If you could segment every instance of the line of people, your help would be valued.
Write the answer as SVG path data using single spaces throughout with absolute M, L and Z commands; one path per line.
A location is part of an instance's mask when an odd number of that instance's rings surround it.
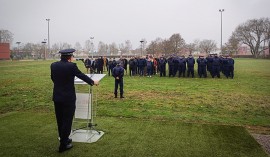
M 128 60 L 122 57 L 117 60 L 114 58 L 107 59 L 107 62 L 104 62 L 104 58 L 100 57 L 94 60 L 88 58 L 84 61 L 85 67 L 90 69 L 89 73 L 103 73 L 103 67 L 105 66 L 109 76 L 111 75 L 113 68 L 117 66 L 117 61 L 123 67 L 127 75 L 128 70 L 127 67 L 129 67 L 129 76 L 145 76 L 150 77 L 159 73 L 160 77 L 166 77 L 166 70 L 168 66 L 168 77 L 176 77 L 174 76 L 182 77 L 195 77 L 194 72 L 194 67 L 197 62 L 197 71 L 200 78 L 207 78 L 207 71 L 209 72 L 212 78 L 216 77 L 220 78 L 220 73 L 224 74 L 226 78 L 234 78 L 234 59 L 227 55 L 223 56 L 219 56 L 216 54 L 210 54 L 205 58 L 202 54 L 196 60 L 191 54 L 186 58 L 183 56 L 172 55 L 168 57 L 162 56 L 158 58 L 155 58 L 151 56 L 141 57 L 132 57 Z

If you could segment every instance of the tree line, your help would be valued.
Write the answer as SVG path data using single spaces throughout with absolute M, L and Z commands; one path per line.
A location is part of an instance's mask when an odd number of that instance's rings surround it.
M 168 54 L 193 54 L 194 52 L 198 52 L 207 54 L 218 51 L 218 49 L 216 41 L 208 39 L 201 40 L 196 40 L 191 43 L 186 43 L 182 37 L 180 33 L 175 33 L 167 39 L 157 38 L 154 40 L 148 42 L 146 39 L 142 39 L 141 46 L 135 49 L 132 49 L 132 44 L 129 39 L 124 42 L 125 43 L 117 44 L 114 42 L 110 44 L 107 44 L 101 41 L 98 44 L 96 48 L 91 40 L 85 40 L 84 47 L 78 42 L 75 43 L 73 47 L 70 43 L 55 43 L 51 46 L 50 51 L 47 52 L 48 57 L 52 58 L 56 56 L 58 51 L 62 49 L 69 48 L 74 48 L 80 52 L 88 55 L 94 53 L 100 55 L 116 55 L 133 54 L 140 55 L 151 54 L 155 55 Z M 252 19 L 245 22 L 237 26 L 226 43 L 222 47 L 221 53 L 231 55 L 236 54 L 243 44 L 249 47 L 251 54 L 256 58 L 264 52 L 264 50 L 270 48 L 270 22 L 269 18 L 262 18 L 258 19 Z M 29 58 L 33 57 L 38 58 L 43 58 L 46 45 L 39 43 L 27 43 L 20 46 L 14 47 L 12 52 L 14 56 L 18 55 L 22 58 Z M 0 43 L 12 43 L 13 39 L 13 35 L 10 31 L 6 30 L 0 29 Z

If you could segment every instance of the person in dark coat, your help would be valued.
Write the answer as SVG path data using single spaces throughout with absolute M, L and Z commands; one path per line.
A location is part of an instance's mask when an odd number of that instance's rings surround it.
M 169 73 L 169 77 L 174 76 L 174 64 L 173 60 L 174 60 L 173 56 L 170 56 L 168 59 Z
M 230 76 L 233 80 L 234 76 L 234 59 L 230 56 L 228 56 L 228 60 L 229 70 L 229 78 Z
M 186 67 L 186 58 L 185 60 L 184 56 L 180 56 L 178 59 L 178 68 L 179 74 L 178 72 L 178 77 L 181 77 L 181 74 L 184 78 L 185 77 Z
M 130 76 L 134 76 L 136 73 L 136 68 L 137 64 L 136 66 L 137 62 L 134 58 L 135 57 L 131 57 L 131 59 L 129 61 L 129 70 Z
M 104 61 L 102 56 L 98 58 L 96 62 L 97 72 L 99 74 L 103 74 L 103 71 Z
M 226 56 L 222 58 L 222 62 L 223 70 L 222 71 L 223 73 L 226 77 L 227 79 L 229 76 L 229 64 L 228 57 L 226 54 Z
M 152 76 L 153 70 L 153 62 L 151 58 L 148 58 L 147 63 L 146 61 L 147 73 L 147 77 L 152 77 L 151 74 Z
M 127 70 L 128 60 L 125 58 L 123 58 L 124 63 L 122 64 L 124 64 L 123 67 L 125 69 L 126 73 L 127 76 Z
M 216 53 L 213 59 L 212 68 L 212 77 L 213 79 L 216 75 L 219 79 L 220 77 L 220 70 L 221 60 L 217 55 Z
M 114 67 L 112 58 L 110 58 L 108 62 L 108 76 L 110 76 Z
M 91 69 L 90 71 L 91 68 L 91 65 L 92 63 L 89 57 L 88 57 L 84 60 L 84 64 L 87 70 L 87 73 L 90 73 Z
M 205 56 L 199 56 L 198 60 L 197 58 L 198 68 L 198 74 L 201 79 L 202 75 L 205 79 L 207 76 L 206 67 L 207 63 L 207 60 L 203 57 Z
M 98 85 L 98 81 L 94 81 L 84 74 L 79 70 L 76 64 L 71 62 L 72 60 L 73 53 L 76 49 L 67 49 L 59 51 L 61 54 L 61 60 L 51 64 L 51 79 L 54 85 L 53 88 L 53 97 L 52 99 L 54 102 L 55 111 L 58 129 L 58 133 L 60 138 L 59 152 L 62 152 L 72 148 L 71 139 L 68 138 L 71 132 L 72 120 L 74 115 L 75 109 L 76 96 L 74 84 L 74 80 L 75 76 L 81 79 L 90 85 Z
M 212 68 L 213 58 L 213 54 L 209 54 L 206 58 L 207 62 L 207 72 L 208 70 L 211 75 L 212 75 Z
M 179 57 L 178 56 L 174 56 L 173 59 L 173 67 L 174 65 L 173 70 L 173 77 L 175 77 L 175 76 L 179 70 Z
M 195 60 L 192 55 L 188 55 L 190 56 L 187 58 L 187 69 L 188 67 L 187 73 L 187 77 L 189 77 L 191 73 L 192 78 L 194 78 L 194 68 Z
M 165 78 L 166 76 L 166 63 L 167 63 L 166 59 L 162 56 L 163 57 L 160 57 L 158 64 L 159 65 L 160 77 L 164 76 Z
M 144 68 L 146 65 L 146 60 L 142 57 L 141 56 L 139 60 L 138 60 L 139 74 L 140 76 L 144 76 Z
M 118 84 L 120 87 L 120 98 L 124 98 L 123 93 L 124 93 L 123 88 L 123 83 L 124 69 L 121 65 L 121 64 L 118 60 L 117 65 L 117 66 L 113 68 L 112 75 L 115 79 L 115 86 L 114 90 L 115 98 L 117 98 L 118 90 Z

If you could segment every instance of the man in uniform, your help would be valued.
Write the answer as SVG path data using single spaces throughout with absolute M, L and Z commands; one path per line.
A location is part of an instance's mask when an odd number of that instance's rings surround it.
M 130 76 L 134 76 L 135 74 L 136 68 L 136 64 L 137 64 L 134 58 L 135 57 L 131 57 L 131 59 L 129 61 L 129 70 Z
M 205 79 L 207 76 L 206 68 L 207 62 L 207 61 L 202 54 L 197 60 L 198 66 L 198 74 L 201 79 L 202 75 Z
M 219 79 L 220 77 L 220 71 L 221 59 L 216 55 L 218 54 L 214 54 L 214 56 L 212 64 L 212 77 L 213 79 L 216 75 Z
M 140 76 L 144 76 L 144 68 L 146 65 L 146 60 L 141 56 L 139 60 L 138 60 L 139 74 Z
M 114 67 L 113 65 L 113 61 L 111 57 L 108 62 L 108 76 L 110 76 Z
M 190 54 L 188 58 L 187 59 L 187 68 L 188 66 L 187 75 L 189 77 L 191 73 L 192 78 L 194 78 L 194 68 L 195 60 L 191 54 Z
M 98 74 L 103 74 L 103 71 L 104 61 L 102 56 L 101 56 L 97 59 L 96 63 L 97 71 Z
M 229 76 L 229 68 L 228 55 L 225 55 L 222 59 L 222 67 L 223 71 L 222 69 L 223 74 L 226 76 L 227 79 Z
M 112 75 L 115 79 L 115 86 L 114 90 L 115 98 L 117 98 L 118 85 L 120 85 L 120 98 L 124 98 L 123 93 L 123 83 L 124 69 L 121 65 L 121 64 L 118 60 L 116 67 L 113 68 Z
M 163 77 L 161 76 L 165 77 L 166 75 L 166 63 L 167 61 L 166 60 L 162 55 L 159 60 L 159 64 L 157 65 L 159 65 L 160 77 Z
M 85 59 L 84 63 L 87 70 L 87 73 L 90 73 L 91 69 L 90 71 L 91 66 L 91 62 L 92 63 L 89 57 L 89 56 Z
M 181 77 L 181 74 L 184 78 L 185 77 L 186 67 L 186 61 L 185 56 L 180 56 L 178 59 L 178 68 L 179 74 L 178 72 L 178 77 Z
M 74 81 L 75 76 L 81 79 L 86 82 L 90 85 L 98 85 L 98 81 L 94 81 L 80 71 L 75 63 L 71 63 L 75 49 L 65 49 L 58 52 L 61 54 L 61 60 L 51 64 L 51 79 L 54 83 L 53 92 L 53 98 L 54 104 L 57 123 L 60 140 L 59 152 L 62 152 L 72 148 L 73 147 L 71 143 L 73 141 L 69 137 L 71 131 L 72 121 L 74 115 L 75 109 L 76 96 L 75 92 Z
M 213 58 L 213 54 L 209 54 L 206 58 L 207 62 L 207 72 L 208 70 L 211 75 L 212 75 L 212 68 Z
M 230 56 L 228 56 L 229 72 L 229 75 L 233 80 L 234 76 L 234 59 Z

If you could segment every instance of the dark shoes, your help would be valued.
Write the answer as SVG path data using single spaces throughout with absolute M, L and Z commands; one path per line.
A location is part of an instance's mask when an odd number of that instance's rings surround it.
M 121 93 L 120 98 L 124 98 L 124 97 Z M 116 93 L 114 98 L 117 98 L 117 94 Z
M 72 139 L 68 139 L 67 143 L 68 141 L 68 144 L 72 143 Z
M 72 148 L 74 146 L 70 143 L 66 145 L 60 145 L 59 148 L 59 153 L 61 153 Z
M 59 153 L 61 153 L 72 148 L 73 147 L 72 143 L 72 139 L 68 139 L 67 142 L 67 144 L 60 144 L 59 149 Z

